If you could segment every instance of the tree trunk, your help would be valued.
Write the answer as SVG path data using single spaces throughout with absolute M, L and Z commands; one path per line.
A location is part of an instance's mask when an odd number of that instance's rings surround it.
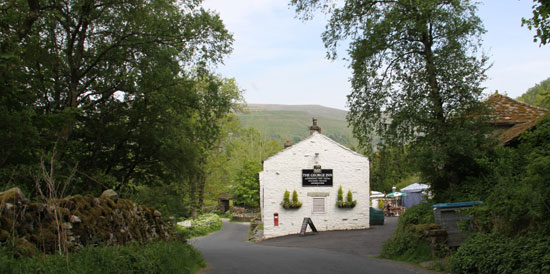
M 441 97 L 439 85 L 437 81 L 437 73 L 436 68 L 434 62 L 434 57 L 432 49 L 433 44 L 430 38 L 428 33 L 423 35 L 424 53 L 426 64 L 426 70 L 428 79 L 428 84 L 430 88 L 429 93 L 430 100 L 433 105 L 433 112 L 434 119 L 439 123 L 435 126 L 434 130 L 439 134 L 443 133 L 446 121 L 443 106 L 443 102 Z
M 189 190 L 190 206 L 190 217 L 196 217 L 197 213 L 196 206 L 195 208 L 196 184 L 196 176 L 193 176 L 189 183 L 190 191 Z
M 434 54 L 432 49 L 433 43 L 433 38 L 431 32 L 431 25 L 427 22 L 425 31 L 422 35 L 422 42 L 424 46 L 424 52 L 423 52 L 426 64 L 425 65 L 429 90 L 429 100 L 431 101 L 433 109 L 433 116 L 434 122 L 431 129 L 430 129 L 432 137 L 431 139 L 433 152 L 434 155 L 447 155 L 446 149 L 444 144 L 446 137 L 446 120 L 443 105 L 443 100 L 441 96 L 440 87 L 437 80 L 437 69 L 434 60 Z M 447 161 L 440 163 L 435 160 L 435 169 L 442 173 L 447 167 Z M 447 190 L 450 185 L 451 178 L 440 178 L 439 183 L 440 187 L 444 187 Z

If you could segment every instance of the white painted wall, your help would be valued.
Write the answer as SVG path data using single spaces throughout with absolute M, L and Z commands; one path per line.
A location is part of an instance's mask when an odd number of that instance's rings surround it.
M 269 238 L 291 234 L 296 234 L 300 232 L 301 225 L 304 217 L 310 217 L 318 231 L 337 230 L 360 229 L 369 228 L 369 217 L 370 195 L 369 180 L 369 162 L 367 158 L 340 145 L 324 135 L 314 132 L 310 137 L 265 160 L 263 170 L 260 174 L 260 202 L 262 217 L 264 225 L 264 238 Z M 321 165 L 322 169 L 333 169 L 333 187 L 302 187 L 302 169 L 312 169 L 315 164 Z M 336 203 L 338 189 L 342 185 L 344 200 L 349 189 L 352 191 L 354 200 L 358 203 L 353 209 L 337 208 Z M 298 209 L 285 209 L 280 205 L 283 200 L 285 190 L 289 190 L 291 199 L 293 190 L 298 192 L 299 201 L 303 203 L 302 207 Z M 326 213 L 320 214 L 312 214 L 312 207 L 313 197 L 326 195 L 325 200 Z M 279 226 L 274 226 L 274 212 L 279 213 Z

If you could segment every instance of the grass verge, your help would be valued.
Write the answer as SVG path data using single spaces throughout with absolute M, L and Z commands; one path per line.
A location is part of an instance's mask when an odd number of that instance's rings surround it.
M 183 241 L 160 241 L 147 244 L 145 246 L 136 244 L 127 246 L 112 246 L 86 247 L 68 255 L 67 257 L 59 255 L 49 255 L 29 257 L 15 258 L 5 249 L 0 251 L 0 273 L 10 274 L 15 273 L 100 273 L 104 274 L 113 273 L 194 273 L 207 265 L 198 251 Z

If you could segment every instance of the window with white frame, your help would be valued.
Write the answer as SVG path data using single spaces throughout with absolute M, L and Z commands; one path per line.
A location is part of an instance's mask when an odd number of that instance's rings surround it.
M 325 213 L 325 198 L 323 197 L 314 197 L 313 200 L 313 208 L 312 213 Z

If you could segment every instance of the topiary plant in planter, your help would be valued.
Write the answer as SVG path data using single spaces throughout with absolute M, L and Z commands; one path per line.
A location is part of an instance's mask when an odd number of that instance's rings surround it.
M 292 201 L 290 201 L 290 194 L 288 190 L 286 190 L 284 194 L 283 202 L 281 204 L 282 207 L 286 209 L 296 209 L 301 207 L 303 205 L 302 204 L 298 199 L 298 195 L 295 189 L 293 192 L 292 199 Z
M 357 203 L 357 201 L 355 200 L 353 200 L 353 198 L 351 190 L 348 190 L 347 196 L 346 198 L 346 202 L 349 207 L 354 208 Z
M 353 200 L 353 198 L 351 190 L 348 190 L 347 196 L 345 201 L 344 202 L 343 195 L 343 191 L 341 186 L 340 186 L 338 191 L 337 200 L 337 204 L 336 202 L 337 207 L 342 208 L 352 208 L 356 206 L 357 202 L 358 201 Z

